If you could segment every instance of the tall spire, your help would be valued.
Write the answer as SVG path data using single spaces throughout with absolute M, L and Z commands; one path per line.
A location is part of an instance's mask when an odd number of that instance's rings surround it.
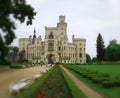
M 35 41 L 36 35 L 36 31 L 34 27 L 34 33 L 32 41 L 33 44 Z
M 36 38 L 36 31 L 34 27 L 34 33 L 33 38 Z

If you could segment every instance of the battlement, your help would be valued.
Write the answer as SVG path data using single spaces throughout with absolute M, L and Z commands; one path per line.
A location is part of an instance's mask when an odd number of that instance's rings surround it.
M 19 41 L 29 41 L 29 38 L 20 38 Z
M 82 41 L 86 42 L 86 39 L 82 38 L 74 38 L 74 41 Z

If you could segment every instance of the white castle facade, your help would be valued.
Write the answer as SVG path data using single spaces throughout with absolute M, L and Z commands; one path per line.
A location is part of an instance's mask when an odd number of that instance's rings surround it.
M 86 39 L 82 38 L 75 38 L 73 34 L 72 38 L 72 42 L 71 44 L 68 40 L 67 31 L 67 23 L 65 21 L 65 16 L 59 16 L 59 22 L 58 22 L 56 27 L 49 27 L 45 26 L 45 38 L 43 42 L 41 36 L 37 37 L 36 38 L 35 31 L 34 32 L 33 38 L 31 35 L 29 38 L 20 38 L 19 41 L 19 51 L 23 50 L 24 48 L 25 52 L 25 58 L 32 62 L 41 62 L 41 61 L 45 63 L 53 63 L 57 62 L 66 63 L 86 63 Z

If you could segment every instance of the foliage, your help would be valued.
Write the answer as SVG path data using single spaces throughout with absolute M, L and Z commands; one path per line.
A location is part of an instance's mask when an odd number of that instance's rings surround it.
M 24 49 L 20 51 L 19 54 L 19 62 L 24 62 L 25 58 L 25 50 Z
M 92 60 L 93 63 L 97 63 L 98 62 L 96 57 L 93 57 Z
M 103 39 L 100 33 L 99 32 L 97 39 L 97 60 L 100 61 L 100 62 L 104 60 L 105 49 L 103 48 L 105 48 Z
M 85 68 L 82 68 L 78 66 L 79 67 L 75 66 L 69 66 L 69 65 L 65 67 L 69 68 L 74 71 L 81 75 L 81 76 L 90 80 L 94 83 L 103 85 L 105 88 L 107 84 L 107 87 L 110 83 L 110 87 L 111 87 L 120 86 L 116 84 L 119 84 L 116 82 L 120 82 L 120 81 L 116 81 L 115 76 L 114 78 L 109 75 L 111 74 L 96 71 L 89 70 L 84 67 Z
M 108 61 L 119 61 L 120 59 L 120 45 L 119 43 L 118 45 L 116 40 L 111 40 L 109 44 L 105 50 L 105 60 Z
M 1 55 L 0 55 L 1 57 L 0 58 L 2 58 L 1 61 L 4 62 L 6 61 L 6 57 L 8 52 L 8 47 L 12 42 L 14 40 L 15 36 L 14 30 L 16 29 L 15 22 L 14 23 L 13 18 L 18 20 L 22 23 L 26 20 L 27 25 L 31 25 L 32 24 L 32 20 L 34 17 L 36 13 L 35 13 L 33 8 L 29 5 L 26 4 L 25 0 L 0 0 L 0 26 L 1 32 L 3 32 L 2 36 L 1 34 L 0 37 L 0 46 L 1 44 L 0 51 Z
M 92 62 L 91 58 L 89 54 L 86 54 L 86 62 L 88 63 L 92 63 Z
M 9 51 L 8 55 L 10 56 L 8 56 L 12 64 L 13 63 L 17 63 L 18 59 L 18 52 L 19 48 L 16 46 L 9 46 Z
M 23 68 L 23 64 L 12 64 L 11 63 L 10 68 Z
M 19 51 L 19 47 L 15 46 L 11 46 L 10 45 L 9 50 L 12 50 L 17 53 Z
M 0 34 L 0 63 L 2 64 L 6 62 L 6 58 L 5 60 L 4 56 L 7 55 L 8 49 L 5 45 L 2 39 L 2 36 Z

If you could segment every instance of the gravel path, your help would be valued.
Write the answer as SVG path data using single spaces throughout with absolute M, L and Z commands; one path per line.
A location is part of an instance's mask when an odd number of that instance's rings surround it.
M 74 82 L 78 87 L 87 97 L 88 98 L 105 98 L 105 97 L 92 89 L 86 85 L 77 78 L 65 68 L 63 67 L 62 66 L 63 69 L 67 74 Z
M 37 67 L 32 67 L 21 69 L 12 69 L 8 68 L 4 69 L 3 67 L 3 71 L 1 68 L 0 71 L 0 98 L 14 98 L 14 96 L 11 96 L 10 91 L 9 93 L 9 88 L 10 84 L 14 83 L 18 83 L 19 81 L 23 79 L 32 77 L 43 69 L 44 69 L 47 67 L 45 66 L 40 67 L 42 66 L 35 66 Z

